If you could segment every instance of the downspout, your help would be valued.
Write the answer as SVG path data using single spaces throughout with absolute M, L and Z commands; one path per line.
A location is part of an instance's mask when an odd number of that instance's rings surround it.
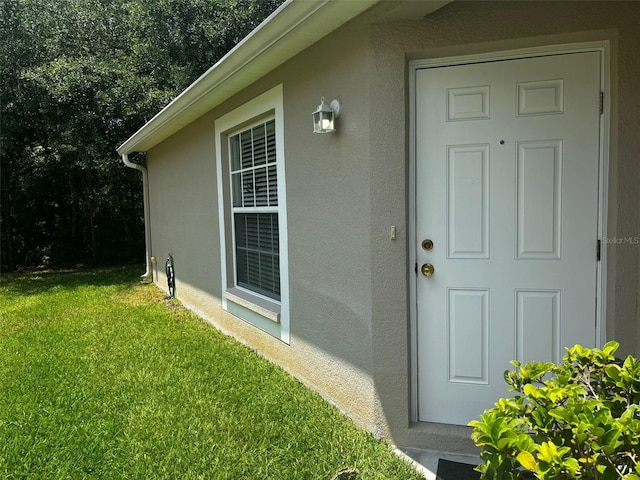
M 128 167 L 138 170 L 142 173 L 143 187 L 143 204 L 145 233 L 145 256 L 146 272 L 140 277 L 142 282 L 153 282 L 153 275 L 151 261 L 151 233 L 150 226 L 149 203 L 148 175 L 147 170 L 144 166 L 129 161 L 127 154 L 122 154 L 123 163 Z

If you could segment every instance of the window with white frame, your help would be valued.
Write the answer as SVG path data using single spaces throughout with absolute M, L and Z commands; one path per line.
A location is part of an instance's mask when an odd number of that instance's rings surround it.
M 284 147 L 283 90 L 280 84 L 216 120 L 216 154 L 219 219 L 223 309 L 287 343 L 289 342 L 289 319 L 286 196 L 284 161 Z
M 235 250 L 235 272 L 237 285 L 280 301 L 279 223 L 278 218 L 278 190 L 275 121 L 271 119 L 243 130 L 229 137 L 230 170 Z

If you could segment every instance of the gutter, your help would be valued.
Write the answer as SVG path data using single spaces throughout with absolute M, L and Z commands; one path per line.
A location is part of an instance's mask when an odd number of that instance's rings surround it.
M 127 154 L 122 154 L 122 158 L 123 162 L 127 167 L 135 169 L 141 172 L 143 183 L 143 204 L 145 233 L 145 263 L 146 271 L 140 278 L 142 282 L 149 283 L 153 281 L 153 275 L 151 261 L 151 233 L 150 226 L 149 203 L 148 173 L 146 168 L 141 165 L 129 161 Z

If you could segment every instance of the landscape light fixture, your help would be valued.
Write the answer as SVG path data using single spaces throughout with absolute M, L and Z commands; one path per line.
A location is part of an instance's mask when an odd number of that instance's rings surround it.
M 321 103 L 313 113 L 313 119 L 314 133 L 330 133 L 335 131 L 335 119 L 340 117 L 341 101 L 338 99 L 333 99 L 328 107 L 324 102 L 325 98 L 321 96 Z

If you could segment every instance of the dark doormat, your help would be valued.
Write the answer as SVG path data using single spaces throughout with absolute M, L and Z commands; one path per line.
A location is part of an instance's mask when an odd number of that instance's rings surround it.
M 474 470 L 475 465 L 471 465 L 447 460 L 439 458 L 437 472 L 437 480 L 480 480 L 480 473 Z

